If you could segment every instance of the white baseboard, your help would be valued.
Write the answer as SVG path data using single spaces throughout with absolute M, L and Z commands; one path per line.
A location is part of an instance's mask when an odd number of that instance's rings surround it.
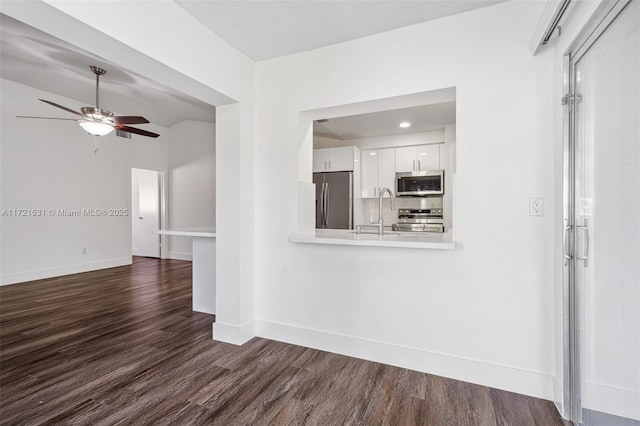
M 549 400 L 553 400 L 553 376 L 544 373 L 470 359 L 403 346 L 377 341 L 266 321 L 257 320 L 255 330 L 257 336 L 326 351 L 378 362 L 491 387 Z
M 169 251 L 169 253 L 168 258 L 176 260 L 183 260 L 192 261 L 192 253 L 177 252 L 173 251 Z
M 216 322 L 213 323 L 213 340 L 220 341 L 237 345 L 241 345 L 245 343 L 255 336 L 255 322 L 251 321 L 241 326 Z
M 7 285 L 42 279 L 51 278 L 66 275 L 116 267 L 128 265 L 132 264 L 132 258 L 130 257 L 124 257 L 80 264 L 68 265 L 31 271 L 18 272 L 18 273 L 3 274 L 0 278 L 0 285 Z
M 582 382 L 582 401 L 583 407 L 590 410 L 636 420 L 640 420 L 640 391 L 636 390 L 626 389 L 598 383 Z
M 555 406 L 559 413 L 564 419 L 568 419 L 570 415 L 568 408 L 564 406 L 564 390 L 560 381 L 557 376 L 553 378 L 553 384 L 554 390 L 553 388 L 554 396 L 553 401 Z

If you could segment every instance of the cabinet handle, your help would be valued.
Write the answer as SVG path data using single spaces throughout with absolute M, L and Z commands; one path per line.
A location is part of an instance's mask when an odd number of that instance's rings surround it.
M 325 159 L 324 164 L 324 169 L 327 170 L 327 162 Z
M 377 195 L 377 187 L 374 186 L 373 190 L 374 188 L 373 194 L 375 198 Z
M 329 159 L 329 170 L 331 170 L 331 162 Z
M 421 163 L 419 159 L 418 162 L 418 170 L 421 170 Z
M 413 171 L 416 171 L 416 160 L 413 160 Z

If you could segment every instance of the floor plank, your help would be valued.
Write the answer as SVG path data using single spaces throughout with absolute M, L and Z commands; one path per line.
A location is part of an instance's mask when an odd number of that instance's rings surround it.
M 437 425 L 564 425 L 552 403 L 486 387 L 256 337 L 241 347 L 213 341 L 211 333 L 214 316 L 191 311 L 191 262 L 135 257 L 133 265 L 0 287 L 0 424 L 5 425 L 72 424 L 89 425 L 151 424 L 158 425 Z

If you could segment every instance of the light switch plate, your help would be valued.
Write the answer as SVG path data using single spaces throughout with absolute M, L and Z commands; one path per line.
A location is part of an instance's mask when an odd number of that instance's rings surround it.
M 541 197 L 531 197 L 529 200 L 529 215 L 532 216 L 544 216 L 544 199 Z

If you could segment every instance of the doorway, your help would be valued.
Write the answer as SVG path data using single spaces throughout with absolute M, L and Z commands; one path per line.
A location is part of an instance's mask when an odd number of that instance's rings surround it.
M 132 196 L 131 205 L 132 243 L 132 255 L 159 258 L 161 254 L 160 247 L 160 235 L 153 234 L 153 231 L 161 228 L 161 171 L 155 170 L 131 168 L 131 192 Z
M 599 12 L 600 19 L 591 22 L 581 34 L 566 58 L 568 93 L 564 100 L 567 105 L 567 139 L 565 165 L 565 311 L 568 325 L 565 330 L 566 354 L 568 369 L 565 378 L 565 391 L 573 424 L 589 426 L 640 426 L 640 2 L 621 0 L 616 2 L 604 2 Z

